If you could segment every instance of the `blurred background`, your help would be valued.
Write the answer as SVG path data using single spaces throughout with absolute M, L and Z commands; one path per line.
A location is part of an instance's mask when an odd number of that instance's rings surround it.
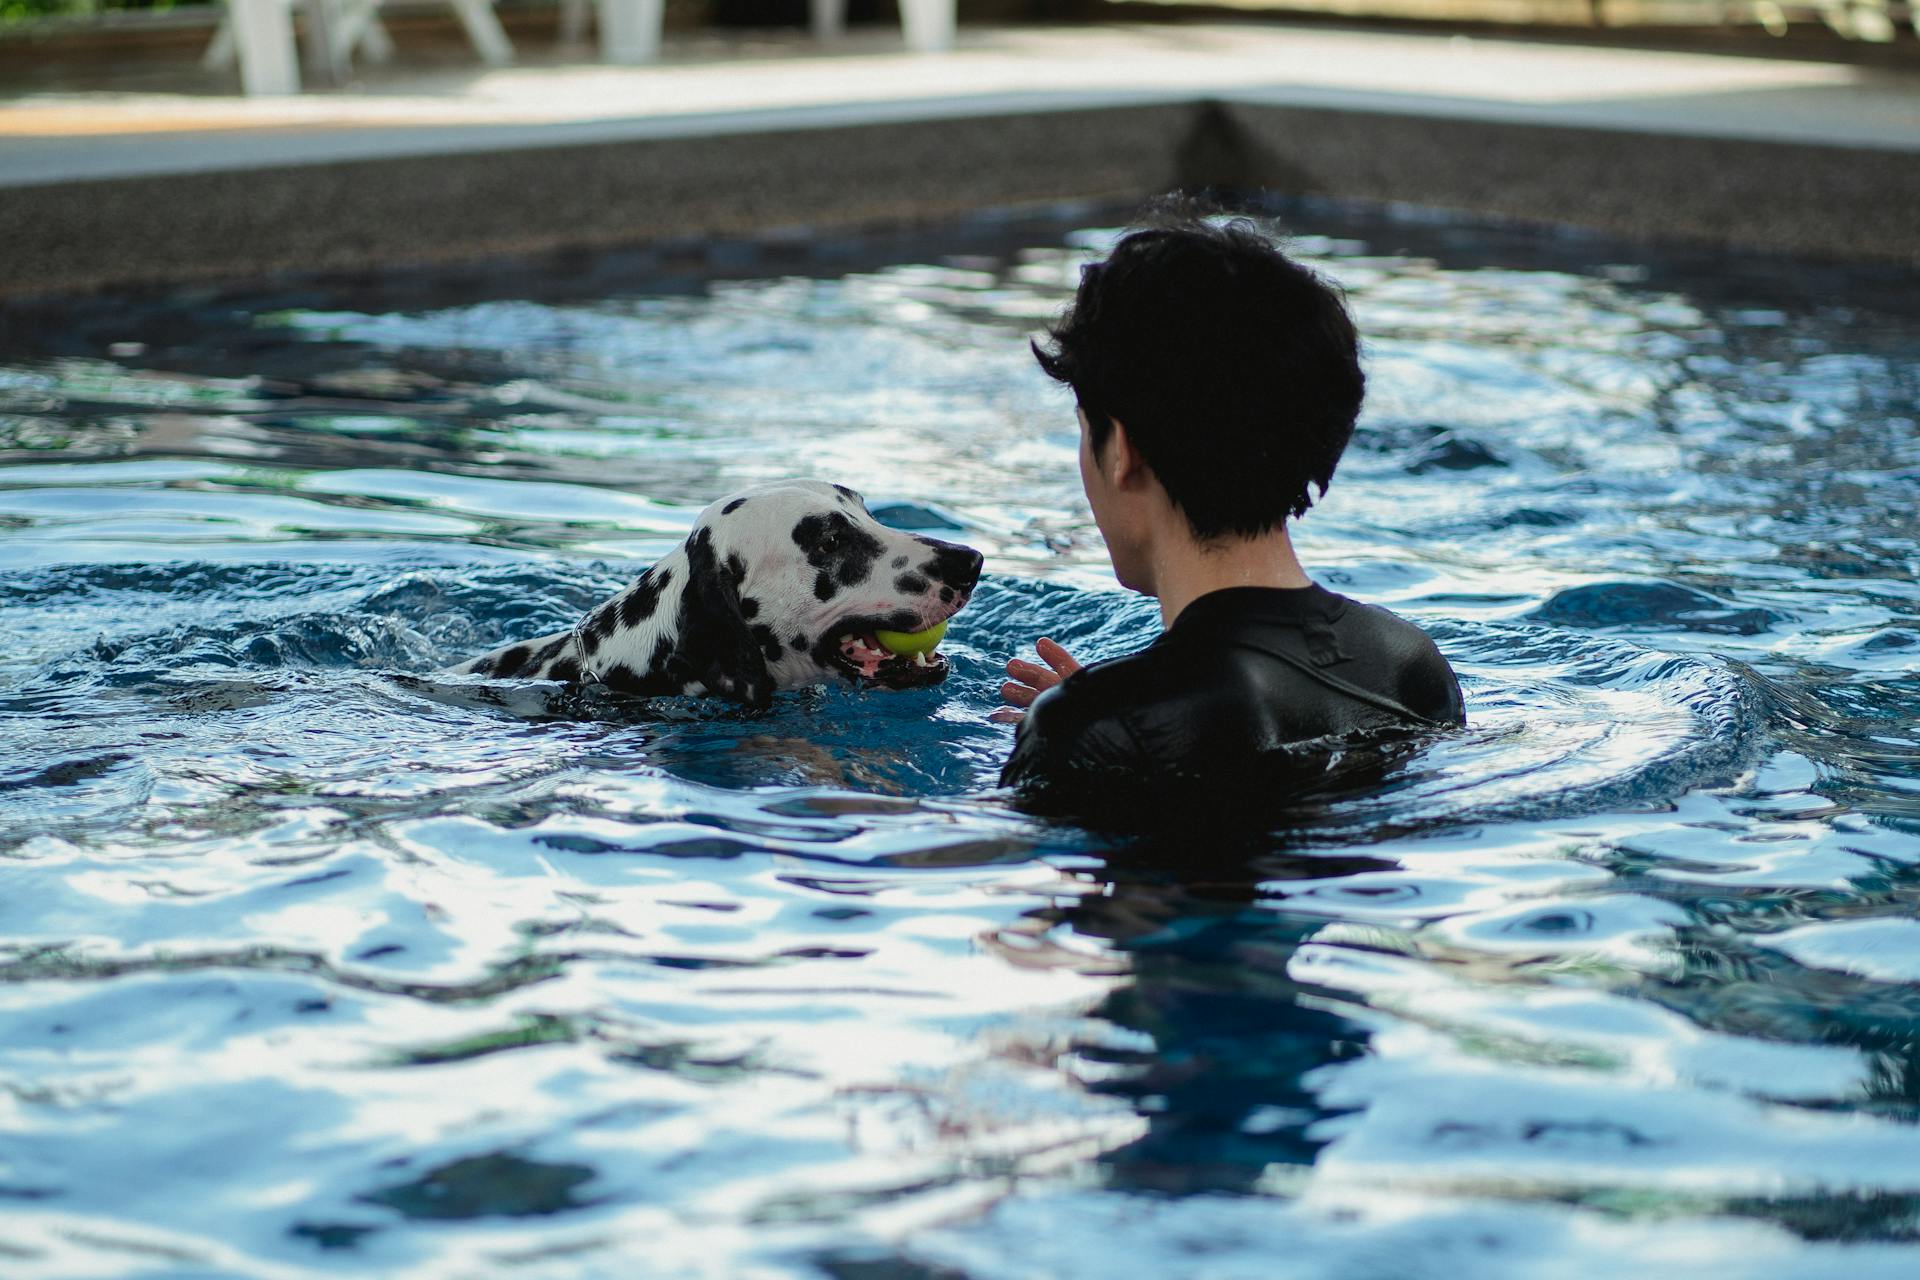
M 1365 24 L 1372 27 L 1826 59 L 1899 67 L 1920 65 L 1920 6 L 1907 0 L 957 0 L 960 29 L 990 25 L 1169 22 L 1258 17 L 1305 23 Z M 231 91 L 238 71 L 232 63 L 209 57 L 204 76 L 190 77 L 226 12 L 217 0 L 0 0 L 0 89 L 81 88 L 92 82 L 146 83 L 199 92 Z M 711 52 L 714 36 L 737 54 L 742 37 L 772 38 L 810 25 L 809 0 L 664 0 L 662 19 L 668 58 Z M 577 61 L 597 58 L 586 0 L 498 0 L 493 8 L 519 62 Z M 391 0 L 378 6 L 379 21 L 395 44 L 401 69 L 470 62 L 475 53 L 456 8 L 440 0 Z M 314 50 L 316 27 L 340 26 L 343 4 L 295 4 L 294 21 L 308 47 L 306 89 L 333 87 L 363 76 L 387 54 L 329 60 Z M 841 0 L 845 25 L 855 31 L 899 28 L 898 0 Z M 161 83 L 153 77 L 169 70 L 177 74 Z

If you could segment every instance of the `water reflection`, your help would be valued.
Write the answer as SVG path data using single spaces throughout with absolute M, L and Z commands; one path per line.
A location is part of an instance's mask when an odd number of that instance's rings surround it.
M 1325 921 L 1266 910 L 1268 885 L 1310 882 L 1320 887 L 1394 864 L 1376 858 L 1256 852 L 1272 842 L 1166 838 L 1110 848 L 1091 888 L 1046 923 L 1100 943 L 1126 962 L 1126 978 L 1091 1011 L 1091 1016 L 1137 1035 L 1137 1048 L 1087 1047 L 1080 1055 L 1095 1068 L 1087 1082 L 1092 1091 L 1126 1099 L 1145 1120 L 1145 1133 L 1099 1157 L 1111 1187 L 1168 1193 L 1249 1192 L 1274 1186 L 1279 1167 L 1311 1165 L 1325 1140 L 1317 1132 L 1331 1114 L 1307 1083 L 1315 1069 L 1362 1054 L 1368 1029 L 1330 1006 L 1331 992 L 1292 979 L 1288 962 Z
M 1331 500 L 1302 526 L 1304 554 L 1327 583 L 1420 619 L 1462 672 L 1471 725 L 1298 786 L 1249 842 L 1179 809 L 1149 838 L 1012 814 L 991 791 L 1008 733 L 989 722 L 1001 661 L 1044 631 L 1089 658 L 1134 649 L 1156 630 L 1151 604 L 1115 591 L 1077 492 L 1071 415 L 1022 349 L 1109 230 L 1007 221 L 906 244 L 826 240 L 713 259 L 629 254 L 518 277 L 373 280 L 0 315 L 0 1198 L 9 1205 L 0 1272 L 185 1274 L 942 1275 L 1273 1274 L 1583 1276 L 1633 1265 L 1705 1276 L 1909 1275 L 1914 1196 L 1916 812 L 1920 323 L 1906 276 L 1680 255 L 1337 209 L 1300 211 L 1299 250 L 1347 286 L 1372 341 L 1373 402 Z M 994 572 L 949 638 L 956 675 L 943 687 L 885 699 L 825 689 L 783 697 L 770 715 L 440 677 L 445 662 L 570 622 L 673 542 L 712 494 L 771 475 L 827 475 L 987 549 Z

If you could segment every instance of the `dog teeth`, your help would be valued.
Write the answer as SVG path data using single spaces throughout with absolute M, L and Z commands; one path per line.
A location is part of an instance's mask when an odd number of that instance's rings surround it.
M 889 663 L 905 661 L 919 668 L 933 668 L 942 665 L 944 658 L 937 650 L 917 652 L 911 655 L 897 654 L 868 642 L 859 635 L 848 635 L 841 640 L 839 648 L 843 657 L 861 669 L 863 675 L 874 676 L 879 668 Z
M 864 676 L 872 677 L 892 655 L 885 650 L 868 643 L 859 635 L 849 635 L 843 639 L 840 646 L 842 655 L 859 669 Z

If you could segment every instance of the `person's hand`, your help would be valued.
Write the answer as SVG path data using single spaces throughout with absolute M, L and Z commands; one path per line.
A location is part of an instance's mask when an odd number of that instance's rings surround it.
M 1011 679 L 1002 686 L 1001 693 L 1004 701 L 1010 705 L 992 713 L 988 719 L 1001 723 L 1017 723 L 1024 718 L 1026 710 L 1040 694 L 1081 669 L 1081 664 L 1050 638 L 1043 637 L 1036 642 L 1037 655 L 1047 664 L 1045 668 L 1018 658 L 1008 661 L 1006 669 Z

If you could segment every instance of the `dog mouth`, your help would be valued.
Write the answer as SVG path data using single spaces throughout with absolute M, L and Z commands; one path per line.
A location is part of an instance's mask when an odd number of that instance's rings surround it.
M 963 595 L 946 616 L 925 624 L 909 614 L 848 620 L 833 632 L 815 654 L 823 664 L 858 685 L 898 690 L 926 687 L 941 683 L 949 673 L 949 662 L 936 645 L 922 652 L 894 652 L 881 643 L 877 633 L 884 630 L 912 633 L 940 625 L 959 611 L 968 598 Z
M 922 687 L 936 684 L 945 679 L 949 671 L 948 659 L 937 650 L 908 654 L 896 654 L 883 647 L 871 630 L 843 635 L 834 654 L 836 668 L 859 683 L 894 689 Z

